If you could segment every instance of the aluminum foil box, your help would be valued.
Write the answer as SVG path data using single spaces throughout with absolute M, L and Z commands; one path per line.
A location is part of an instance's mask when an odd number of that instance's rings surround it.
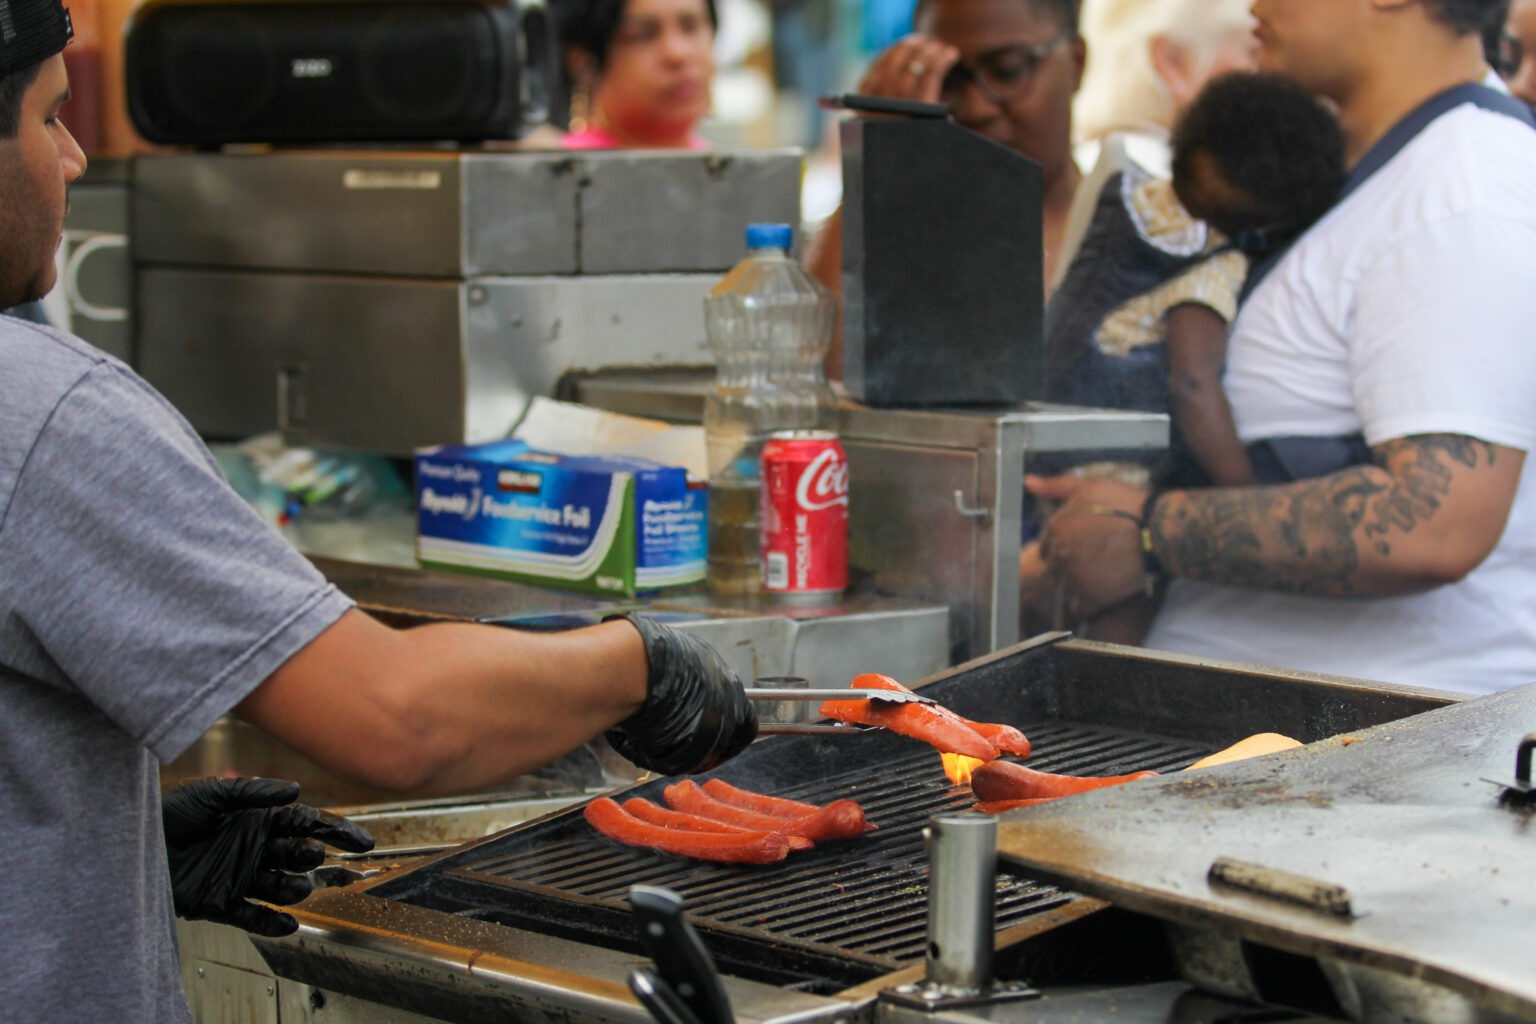
M 631 457 L 567 456 L 537 450 L 516 439 L 469 446 L 442 446 L 420 450 L 415 458 L 418 523 L 417 556 L 423 566 L 508 578 L 533 584 L 604 595 L 624 596 L 701 581 L 705 575 L 707 490 L 701 482 L 691 482 L 685 470 Z

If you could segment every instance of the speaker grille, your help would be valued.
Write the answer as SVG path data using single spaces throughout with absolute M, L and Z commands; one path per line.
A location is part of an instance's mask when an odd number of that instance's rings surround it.
M 530 53 L 547 62 L 548 47 L 520 42 L 520 7 L 488 0 L 425 0 L 421 2 L 248 2 L 190 4 L 173 0 L 150 0 L 135 15 L 126 40 L 129 110 L 138 131 L 152 142 L 209 145 L 233 142 L 333 142 L 516 137 L 529 127 L 523 121 L 529 74 L 546 79 L 553 68 L 520 65 Z M 548 31 L 543 18 L 531 22 Z

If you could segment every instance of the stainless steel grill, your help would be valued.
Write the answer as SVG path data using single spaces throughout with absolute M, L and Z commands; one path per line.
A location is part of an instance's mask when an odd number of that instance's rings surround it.
M 745 788 L 819 803 L 844 796 L 859 800 L 880 829 L 852 842 L 820 844 L 776 866 L 737 867 L 700 863 L 618 846 L 596 835 L 576 810 L 565 811 L 344 889 L 323 890 L 295 910 L 302 927 L 295 937 L 254 942 L 276 977 L 438 1019 L 465 1023 L 515 1019 L 544 1024 L 643 1024 L 648 1019 L 623 984 L 640 956 L 624 894 L 636 882 L 674 889 L 722 972 L 738 1020 L 777 1024 L 885 1024 L 895 1012 L 875 998 L 900 980 L 921 976 L 928 888 L 922 830 L 931 816 L 965 806 L 971 798 L 942 777 L 937 755 L 915 741 L 878 730 L 844 738 L 794 736 L 761 742 L 714 774 Z M 1033 739 L 1035 768 L 1081 774 L 1115 774 L 1144 769 L 1171 771 L 1254 732 L 1277 731 L 1308 743 L 1445 705 L 1451 697 L 1389 685 L 1200 660 L 1051 636 L 957 667 L 921 689 L 969 718 L 1018 724 Z M 1086 986 L 1158 985 L 1148 1019 L 1166 1020 L 1181 992 L 1160 925 L 1029 878 L 1018 865 L 997 876 L 998 978 L 1028 981 L 1045 992 L 1042 1010 Z M 660 779 L 615 795 L 660 796 Z M 1104 1019 L 1093 1013 L 1048 1019 Z
M 854 737 L 782 739 L 757 746 L 713 775 L 744 787 L 817 804 L 840 798 L 856 799 L 879 829 L 857 840 L 823 843 L 775 865 L 724 865 L 693 861 L 614 843 L 590 828 L 577 807 L 439 859 L 429 867 L 373 889 L 372 894 L 431 909 L 623 949 L 633 948 L 627 891 L 634 884 L 665 886 L 685 898 L 691 919 L 726 972 L 812 992 L 831 992 L 911 965 L 925 955 L 928 885 L 922 828 L 934 814 L 964 809 L 975 801 L 968 787 L 954 785 L 944 776 L 938 753 L 907 738 L 875 730 Z M 1025 728 L 1039 754 L 1029 760 L 1033 767 L 1082 775 L 1177 770 L 1210 751 L 1207 747 L 1112 729 L 1057 722 Z M 1004 872 L 996 880 L 998 927 L 1008 927 L 1069 901 L 1070 893 Z M 654 780 L 615 795 L 661 800 L 666 780 Z

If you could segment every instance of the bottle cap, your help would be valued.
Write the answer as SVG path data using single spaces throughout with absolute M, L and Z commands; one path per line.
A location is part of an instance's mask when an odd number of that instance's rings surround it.
M 769 248 L 787 249 L 791 246 L 793 235 L 792 227 L 787 224 L 750 224 L 746 230 L 746 244 L 748 249 Z

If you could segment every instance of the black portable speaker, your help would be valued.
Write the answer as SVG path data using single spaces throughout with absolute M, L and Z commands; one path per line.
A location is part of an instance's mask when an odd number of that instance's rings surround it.
M 229 143 L 331 143 L 514 139 L 546 119 L 555 75 L 553 27 L 545 7 L 536 0 L 244 0 L 211 3 L 180 0 L 150 0 L 134 12 L 124 35 L 127 104 L 134 126 L 145 139 L 158 144 L 213 146 Z
M 1038 163 L 945 119 L 864 118 L 844 121 L 841 126 L 843 181 L 843 383 L 854 398 L 873 406 L 1010 405 L 1041 397 L 1043 382 L 1042 172 Z

